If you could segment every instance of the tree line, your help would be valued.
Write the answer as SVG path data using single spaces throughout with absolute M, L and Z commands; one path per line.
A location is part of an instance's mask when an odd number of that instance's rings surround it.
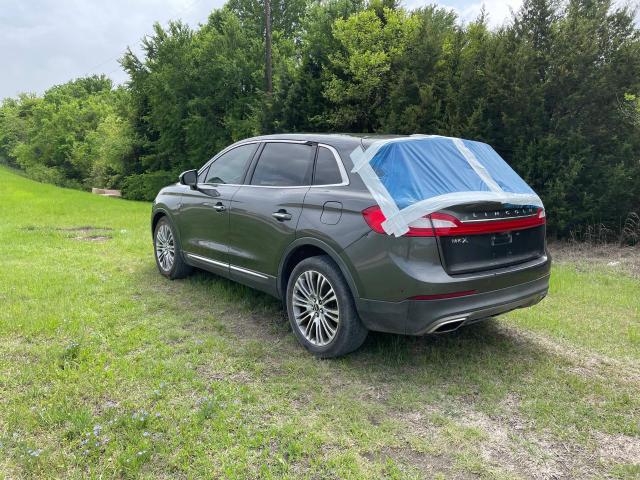
M 539 194 L 547 207 L 550 230 L 561 237 L 581 226 L 600 222 L 616 230 L 631 211 L 640 212 L 640 32 L 634 22 L 634 11 L 606 0 L 527 0 L 505 25 L 491 29 L 485 13 L 463 25 L 451 10 L 433 5 L 408 11 L 393 0 L 271 0 L 273 92 L 265 92 L 265 29 L 263 0 L 230 0 L 223 8 L 212 11 L 206 23 L 194 29 L 179 21 L 153 26 L 153 32 L 142 39 L 140 56 L 127 49 L 120 61 L 130 80 L 117 88 L 104 76 L 90 76 L 52 87 L 41 96 L 26 94 L 4 100 L 0 109 L 0 162 L 22 169 L 31 178 L 75 188 L 105 187 L 122 189 L 127 198 L 150 200 L 161 186 L 173 182 L 180 171 L 199 166 L 229 143 L 259 133 L 297 132 L 422 133 L 448 135 L 480 140 L 491 144 Z

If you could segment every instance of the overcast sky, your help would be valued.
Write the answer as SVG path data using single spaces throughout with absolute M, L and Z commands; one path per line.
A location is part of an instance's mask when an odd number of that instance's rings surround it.
M 137 52 L 140 38 L 151 31 L 152 24 L 156 21 L 166 24 L 167 20 L 179 18 L 194 26 L 205 22 L 210 11 L 223 5 L 223 0 L 0 0 L 0 99 L 25 91 L 39 94 L 52 85 L 63 83 L 71 79 L 95 73 L 105 73 L 119 83 L 126 81 L 127 77 L 118 65 L 117 60 L 129 45 Z M 435 2 L 427 0 L 404 0 L 405 6 L 412 8 L 431 3 L 435 3 L 454 9 L 465 22 L 476 17 L 484 3 L 492 25 L 501 24 L 510 16 L 510 8 L 517 9 L 523 0 L 446 0 Z

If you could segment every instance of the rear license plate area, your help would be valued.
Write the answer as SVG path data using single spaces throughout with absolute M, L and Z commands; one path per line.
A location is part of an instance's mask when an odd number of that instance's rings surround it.
M 440 237 L 439 242 L 444 266 L 446 271 L 451 274 L 459 274 L 494 269 L 528 261 L 539 257 L 544 254 L 544 226 L 527 229 L 474 235 Z
M 508 245 L 512 243 L 513 241 L 513 237 L 511 233 L 502 233 L 500 234 L 496 234 L 491 236 L 491 245 L 495 247 L 496 246 Z

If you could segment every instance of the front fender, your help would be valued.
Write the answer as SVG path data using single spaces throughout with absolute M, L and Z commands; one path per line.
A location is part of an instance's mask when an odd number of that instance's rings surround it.
M 155 226 L 158 220 L 161 216 L 166 215 L 170 220 L 176 231 L 179 242 L 181 239 L 181 235 L 179 217 L 182 195 L 182 189 L 178 186 L 170 186 L 161 190 L 153 203 L 151 215 L 151 223 L 150 223 L 152 235 L 153 235 Z

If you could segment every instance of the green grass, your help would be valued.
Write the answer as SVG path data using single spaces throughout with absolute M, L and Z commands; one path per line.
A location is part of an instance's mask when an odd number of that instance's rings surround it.
M 526 478 L 533 476 L 635 478 L 639 475 L 640 433 L 638 280 L 597 270 L 580 272 L 571 263 L 554 267 L 550 296 L 538 306 L 444 336 L 417 338 L 372 334 L 361 350 L 341 360 L 319 361 L 296 345 L 278 301 L 204 272 L 174 283 L 159 276 L 153 261 L 149 221 L 150 205 L 105 198 L 39 184 L 0 168 L 0 477 L 141 478 Z M 90 234 L 109 238 L 103 241 L 87 241 Z
M 600 354 L 631 362 L 640 362 L 640 282 L 636 279 L 623 275 L 616 275 L 601 269 L 584 269 L 581 264 L 565 264 L 555 269 L 548 299 L 536 308 L 519 311 L 513 315 L 518 325 L 551 335 L 556 338 Z

